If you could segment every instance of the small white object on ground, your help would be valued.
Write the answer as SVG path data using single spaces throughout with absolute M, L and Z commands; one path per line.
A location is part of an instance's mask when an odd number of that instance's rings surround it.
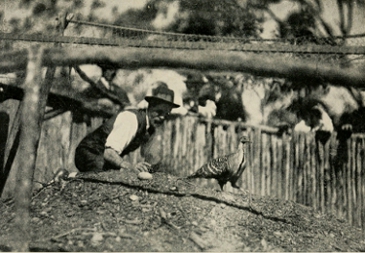
M 103 235 L 100 233 L 96 233 L 98 232 L 94 233 L 91 239 L 91 244 L 95 246 L 99 244 L 103 239 Z
M 130 195 L 130 197 L 129 197 L 132 201 L 136 201 L 140 199 L 139 198 L 137 195 Z
M 70 174 L 69 172 L 68 178 L 75 178 L 77 176 L 77 172 L 71 172 Z
M 142 180 L 149 180 L 153 178 L 152 174 L 151 174 L 148 172 L 141 172 L 138 174 L 138 178 Z

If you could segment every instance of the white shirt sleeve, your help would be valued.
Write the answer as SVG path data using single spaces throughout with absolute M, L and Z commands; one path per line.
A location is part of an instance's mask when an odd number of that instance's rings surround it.
M 138 128 L 138 123 L 137 116 L 133 113 L 128 111 L 124 111 L 119 114 L 114 122 L 113 127 L 106 141 L 105 147 L 108 148 L 108 147 L 113 149 L 120 155 L 123 151 L 131 142 L 136 135 Z

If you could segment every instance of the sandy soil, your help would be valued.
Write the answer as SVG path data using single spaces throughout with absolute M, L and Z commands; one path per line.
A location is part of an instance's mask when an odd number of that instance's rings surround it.
M 361 229 L 353 227 L 332 215 L 317 212 L 308 207 L 288 201 L 266 198 L 254 198 L 249 205 L 248 195 L 223 193 L 207 188 L 202 188 L 163 173 L 155 173 L 152 180 L 139 180 L 135 174 L 122 174 L 117 171 L 85 174 L 73 179 L 49 186 L 35 192 L 31 205 L 30 241 L 30 251 L 239 251 L 365 251 L 364 233 Z M 11 251 L 12 221 L 15 215 L 12 200 L 0 201 L 0 232 L 0 251 Z

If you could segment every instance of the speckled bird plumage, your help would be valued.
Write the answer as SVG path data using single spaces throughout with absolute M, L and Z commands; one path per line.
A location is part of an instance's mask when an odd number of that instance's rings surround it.
M 241 176 L 246 166 L 246 162 L 242 146 L 237 152 L 216 158 L 211 160 L 207 163 L 201 167 L 193 174 L 187 177 L 188 179 L 193 178 L 215 178 L 218 182 L 223 192 L 223 187 L 227 182 L 231 183 L 232 187 L 239 188 L 236 184 L 238 180 Z M 248 142 L 250 142 L 247 137 L 244 136 L 240 138 L 241 145 L 243 145 Z

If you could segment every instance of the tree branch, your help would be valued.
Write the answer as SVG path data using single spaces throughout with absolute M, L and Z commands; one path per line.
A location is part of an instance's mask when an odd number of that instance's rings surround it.
M 328 36 L 331 36 L 329 37 L 334 38 L 335 35 L 332 28 L 321 16 L 317 16 L 318 20 L 319 20 L 321 25 L 322 25 Z
M 347 25 L 346 27 L 344 36 L 347 36 L 350 32 L 352 28 L 353 20 L 353 7 L 354 9 L 353 1 L 349 1 L 348 4 L 348 14 Z
M 323 6 L 321 0 L 315 0 L 315 2 L 317 5 L 319 11 L 322 12 L 323 8 Z
M 275 14 L 271 9 L 266 7 L 266 8 L 263 9 L 270 15 L 272 19 L 279 24 L 283 25 L 285 22 L 284 22 L 278 18 Z
M 344 11 L 343 4 L 342 0 L 337 0 L 337 4 L 339 11 L 340 27 L 340 29 L 343 36 L 345 33 L 345 19 L 344 15 L 345 17 Z
M 57 90 L 49 93 L 47 101 L 47 105 L 51 107 L 56 110 L 69 110 L 75 112 L 80 112 L 88 114 L 93 116 L 104 117 L 108 117 L 112 116 L 115 112 L 112 108 L 108 108 L 99 103 L 95 100 L 85 100 L 76 96 L 75 97 L 71 97 L 65 94 L 61 94 Z M 9 84 L 4 84 L 0 83 L 0 89 L 1 87 L 6 95 L 6 99 L 11 99 L 22 100 L 24 95 L 24 91 L 20 86 L 20 84 L 13 83 Z M 12 138 L 13 134 L 11 134 L 9 138 L 11 144 L 14 138 Z
M 332 28 L 321 16 L 321 15 L 323 8 L 322 4 L 320 0 L 316 0 L 315 2 L 317 7 L 313 6 L 311 2 L 307 0 L 303 0 L 302 2 L 309 8 L 314 15 L 315 17 L 323 27 L 329 37 L 333 40 L 334 35 L 335 36 Z M 342 0 L 338 0 L 340 1 Z
M 105 90 L 101 89 L 99 89 L 96 83 L 90 78 L 86 75 L 84 71 L 82 71 L 80 67 L 76 65 L 72 66 L 75 70 L 83 80 L 87 82 L 93 87 L 99 91 L 104 97 L 109 99 L 115 103 L 123 106 L 124 104 L 124 102 L 117 96 Z

